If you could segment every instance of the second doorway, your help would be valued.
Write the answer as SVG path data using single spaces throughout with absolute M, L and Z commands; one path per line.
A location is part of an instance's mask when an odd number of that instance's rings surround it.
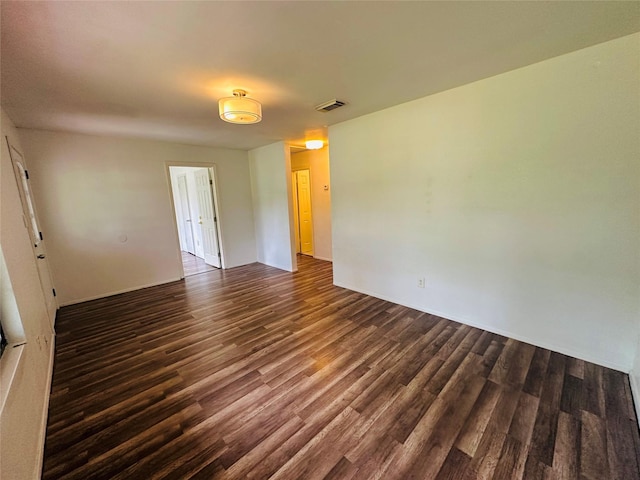
M 212 167 L 207 168 L 182 166 L 169 166 L 174 203 L 177 228 L 183 266 L 185 276 L 201 273 L 222 267 L 222 255 L 217 211 L 215 197 L 215 173 Z

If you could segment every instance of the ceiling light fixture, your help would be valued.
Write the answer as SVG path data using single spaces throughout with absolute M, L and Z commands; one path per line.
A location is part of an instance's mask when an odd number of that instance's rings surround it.
M 305 144 L 307 149 L 312 150 L 319 149 L 323 148 L 324 144 L 323 140 L 309 140 L 305 142 Z
M 246 97 L 246 91 L 239 89 L 233 90 L 233 97 L 226 97 L 219 100 L 219 114 L 221 119 L 229 123 L 242 124 L 251 124 L 260 122 L 262 118 L 262 110 L 261 105 L 258 101 Z

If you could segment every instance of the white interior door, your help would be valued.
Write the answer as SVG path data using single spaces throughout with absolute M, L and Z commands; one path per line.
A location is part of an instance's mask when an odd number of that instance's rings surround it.
M 180 228 L 180 233 L 182 233 L 183 242 L 182 249 L 187 252 L 195 255 L 194 239 L 192 226 L 193 222 L 190 211 L 189 204 L 189 200 L 186 174 L 182 174 L 177 176 L 178 195 L 179 201 L 178 211 L 180 216 L 179 222 Z
M 198 223 L 201 228 L 201 236 L 205 263 L 220 268 L 221 262 L 216 223 L 217 219 L 213 199 L 212 186 L 213 182 L 208 169 L 199 169 L 194 172 L 199 212 L 199 216 Z
M 296 172 L 297 179 L 298 204 L 300 239 L 300 248 L 302 254 L 313 255 L 313 237 L 312 218 L 311 203 L 310 180 L 310 174 L 309 170 L 301 170 Z
M 9 150 L 20 195 L 26 225 L 29 232 L 32 248 L 36 261 L 40 282 L 46 303 L 47 311 L 51 324 L 53 330 L 57 305 L 52 279 L 46 254 L 45 242 L 39 224 L 35 206 L 29 183 L 29 176 L 23 156 L 17 149 L 10 144 L 7 137 L 7 146 Z

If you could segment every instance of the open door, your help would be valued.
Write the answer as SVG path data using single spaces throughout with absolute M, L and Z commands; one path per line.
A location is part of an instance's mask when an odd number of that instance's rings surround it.
M 57 308 L 57 303 L 51 275 L 48 262 L 46 258 L 46 251 L 44 239 L 41 229 L 40 229 L 36 210 L 29 184 L 29 176 L 23 156 L 14 146 L 9 143 L 9 139 L 6 138 L 7 145 L 14 170 L 22 205 L 26 225 L 29 232 L 32 249 L 37 265 L 40 282 L 46 303 L 48 317 L 51 323 L 52 331 L 54 331 L 55 316 Z
M 204 258 L 205 263 L 220 268 L 221 266 L 221 258 L 216 224 L 217 220 L 213 198 L 212 188 L 213 180 L 210 173 L 210 169 L 204 168 L 195 171 L 195 177 L 197 197 L 200 214 L 198 224 L 202 230 L 202 234 Z

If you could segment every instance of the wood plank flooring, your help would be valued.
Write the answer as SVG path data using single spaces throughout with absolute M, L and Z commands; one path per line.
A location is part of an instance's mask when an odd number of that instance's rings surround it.
M 300 272 L 293 274 L 258 264 L 195 275 L 183 281 L 62 308 L 57 321 L 57 344 L 43 474 L 45 479 L 437 479 L 640 479 L 640 442 L 627 375 L 361 294 L 333 286 L 331 263 L 300 257 Z
M 185 277 L 201 273 L 210 271 L 215 270 L 215 267 L 209 265 L 202 259 L 194 255 L 187 252 L 182 251 L 181 253 L 184 272 Z

